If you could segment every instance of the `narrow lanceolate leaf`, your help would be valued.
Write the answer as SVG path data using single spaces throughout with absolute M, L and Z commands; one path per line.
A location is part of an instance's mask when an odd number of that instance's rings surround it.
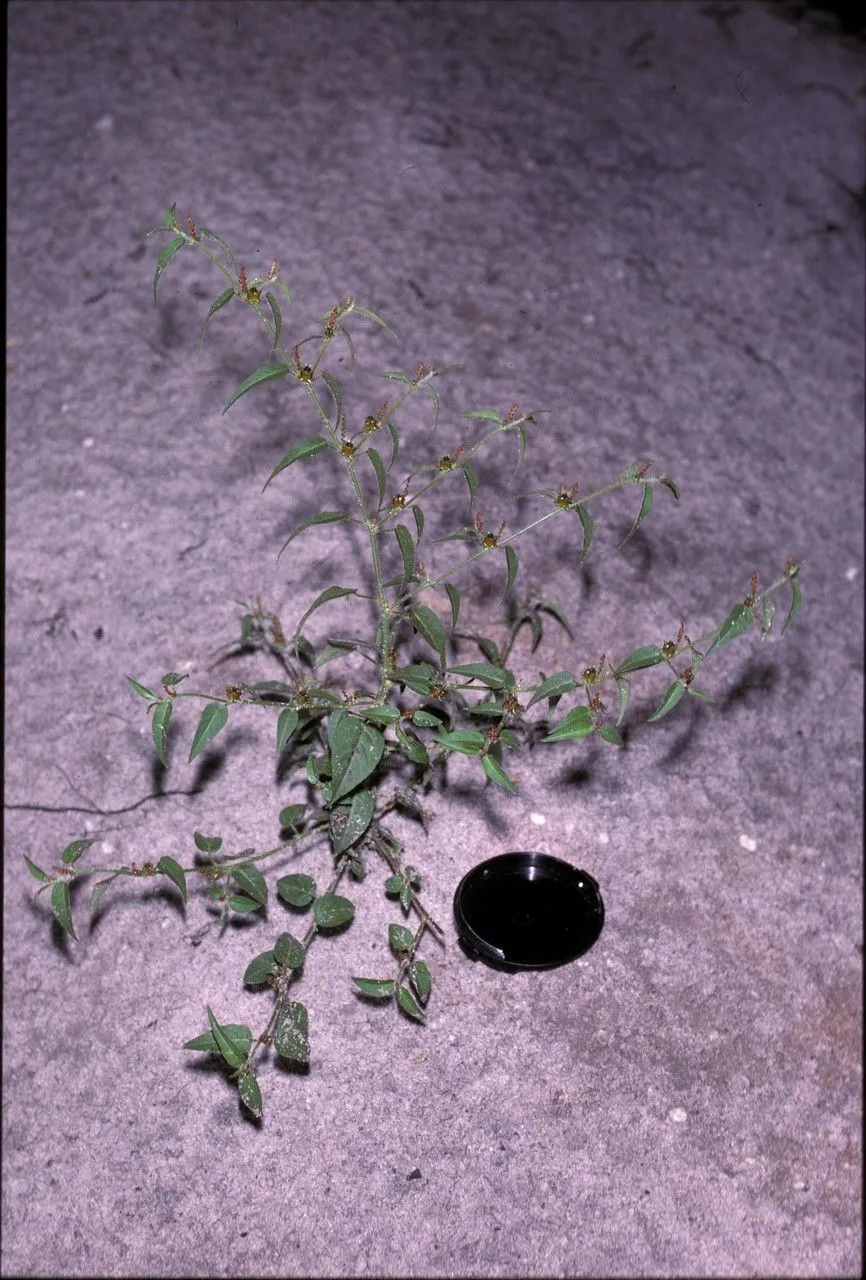
M 371 447 L 366 450 L 366 454 L 376 474 L 378 489 L 378 505 L 382 504 L 387 485 L 387 473 L 384 464 L 378 451 Z
M 299 720 L 298 712 L 292 708 L 287 707 L 282 710 L 278 718 L 276 735 L 277 743 L 277 755 L 280 755 L 297 727 Z
M 31 874 L 38 882 L 50 883 L 51 877 L 47 874 L 24 854 L 24 859 Z
M 480 755 L 487 741 L 485 735 L 477 730 L 458 730 L 448 733 L 440 733 L 435 740 L 449 749 L 466 755 Z
M 403 561 L 403 582 L 407 582 L 413 575 L 415 570 L 415 544 L 408 529 L 403 524 L 398 524 L 393 530 L 398 543 Z
M 546 742 L 570 740 L 586 737 L 593 733 L 594 728 L 592 719 L 589 710 L 586 706 L 580 706 L 569 711 L 566 715 L 542 740 Z
M 157 701 L 159 696 L 149 689 L 128 676 L 125 676 L 126 679 L 135 693 L 139 696 L 149 701 Z
M 96 842 L 96 838 L 87 838 L 71 842 L 61 853 L 61 860 L 64 865 L 73 865 L 92 844 Z
M 266 905 L 268 895 L 267 884 L 264 877 L 258 867 L 251 863 L 245 863 L 234 868 L 232 872 L 232 878 L 242 893 L 261 906 Z
M 308 875 L 298 873 L 284 876 L 277 881 L 276 888 L 277 896 L 283 901 L 291 905 L 303 908 L 310 905 L 316 897 L 316 881 Z
M 581 523 L 583 531 L 583 545 L 581 555 L 581 564 L 584 562 L 589 553 L 593 538 L 594 530 L 594 520 L 587 509 L 582 503 L 578 503 L 575 507 Z
M 339 708 L 328 717 L 328 736 L 331 755 L 332 803 L 348 794 L 367 779 L 378 766 L 384 751 L 384 737 L 377 728 Z
M 352 980 L 364 995 L 378 999 L 390 997 L 394 994 L 395 984 L 393 979 L 380 980 L 358 977 L 353 977 Z
M 63 930 L 73 938 L 76 938 L 71 916 L 71 900 L 69 883 L 65 881 L 56 881 L 53 886 L 51 892 L 51 904 L 54 915 Z
M 397 998 L 400 1008 L 409 1016 L 418 1021 L 423 1023 L 425 1020 L 424 1015 L 414 997 L 408 989 L 400 986 L 397 990 Z
M 372 792 L 368 790 L 358 790 L 352 796 L 347 818 L 333 844 L 333 851 L 335 855 L 342 853 L 363 836 L 372 821 L 374 810 L 374 798 Z
M 430 607 L 419 605 L 411 612 L 411 621 L 425 641 L 436 651 L 439 657 L 441 666 L 445 665 L 446 634 L 439 617 Z
M 715 650 L 742 634 L 751 624 L 753 620 L 753 611 L 751 606 L 741 603 L 733 607 L 722 624 L 715 639 L 706 652 L 705 657 Z
M 153 290 L 154 302 L 157 303 L 157 287 L 160 279 L 168 264 L 176 253 L 186 242 L 184 237 L 180 236 L 171 240 L 160 252 L 153 282 Z
M 241 1073 L 238 1079 L 238 1085 L 239 1095 L 243 1104 L 255 1119 L 260 1119 L 262 1115 L 263 1102 L 259 1085 L 255 1076 L 252 1071 L 246 1071 Z
M 186 876 L 182 866 L 169 856 L 162 856 L 157 863 L 157 871 L 170 879 L 180 891 L 185 906 L 187 899 L 187 889 Z
M 425 1004 L 430 994 L 432 987 L 432 978 L 428 967 L 423 960 L 412 961 L 409 967 L 409 973 L 410 981 L 421 1003 Z
M 355 912 L 354 905 L 347 898 L 334 894 L 325 894 L 315 900 L 313 907 L 313 913 L 317 924 L 322 928 L 337 928 L 346 925 L 353 919 Z
M 762 601 L 761 636 L 762 641 L 770 631 L 776 611 L 776 606 L 772 598 L 768 596 Z
M 255 387 L 263 383 L 282 378 L 288 374 L 290 366 L 283 364 L 269 364 L 258 369 L 248 376 L 226 404 L 223 410 L 223 415 L 241 397 Z
M 228 708 L 222 704 L 213 702 L 208 704 L 202 712 L 192 743 L 188 759 L 188 764 L 213 740 L 226 724 L 228 717 Z
M 281 1008 L 274 1039 L 275 1048 L 282 1058 L 302 1064 L 309 1064 L 310 1050 L 308 1036 L 308 1015 L 306 1007 L 298 1002 L 289 1002 Z
M 614 673 L 618 677 L 638 670 L 656 665 L 663 661 L 663 656 L 659 647 L 654 645 L 649 645 L 635 650 L 619 664 Z
M 493 409 L 481 409 L 460 415 L 465 418 L 492 421 L 502 425 L 502 418 L 500 413 Z
M 299 635 L 306 620 L 316 609 L 333 600 L 350 595 L 357 595 L 357 590 L 334 585 L 328 587 L 319 594 L 301 618 L 297 624 L 295 634 Z
M 641 505 L 637 516 L 631 528 L 623 541 L 620 545 L 620 549 L 634 535 L 645 518 L 649 513 L 651 509 L 653 500 L 653 492 L 651 484 L 645 483 L 643 486 L 643 493 Z
M 505 549 L 507 568 L 507 580 L 505 590 L 502 598 L 505 599 L 511 591 L 518 572 L 518 558 L 516 552 L 509 544 Z
M 619 708 L 616 723 L 617 727 L 622 723 L 630 700 L 630 683 L 623 678 L 617 677 L 616 681 L 619 693 Z
M 306 956 L 306 951 L 302 943 L 287 931 L 280 934 L 275 945 L 273 953 L 274 958 L 279 965 L 297 970 L 303 966 Z
M 252 1035 L 248 1026 L 237 1024 L 227 1024 L 222 1027 L 222 1031 L 233 1041 L 245 1059 L 252 1045 Z M 185 1043 L 183 1047 L 188 1050 L 219 1052 L 217 1043 L 212 1032 L 208 1031 Z
M 461 600 L 460 594 L 458 589 L 450 583 L 445 583 L 445 589 L 450 601 L 452 614 L 452 630 L 457 624 L 459 615 Z
M 269 977 L 273 976 L 277 970 L 277 963 L 274 950 L 270 950 L 262 953 L 255 957 L 248 965 L 243 976 L 243 984 L 248 986 L 263 985 Z
M 206 315 L 201 327 L 201 338 L 203 339 L 208 324 L 212 317 L 227 304 L 236 295 L 234 287 L 229 287 L 212 302 Z
M 263 487 L 263 492 L 274 478 L 278 474 L 296 461 L 306 461 L 315 456 L 324 449 L 328 448 L 326 440 L 319 436 L 314 436 L 297 442 L 290 448 L 270 474 Z
M 353 312 L 366 318 L 371 320 L 380 327 L 384 329 L 396 338 L 397 335 L 393 328 L 376 313 L 366 308 L 356 305 L 353 308 Z
M 414 941 L 414 936 L 411 930 L 404 926 L 399 924 L 391 924 L 389 927 L 389 943 L 393 950 L 398 953 L 404 953 L 410 950 Z
M 578 682 L 572 673 L 568 671 L 562 671 L 544 679 L 534 692 L 530 701 L 527 705 L 527 710 L 540 700 L 546 697 L 549 699 L 558 698 L 578 687 Z
M 470 663 L 449 667 L 448 671 L 457 674 L 466 675 L 479 680 L 490 689 L 501 689 L 515 685 L 514 677 L 508 670 L 490 663 Z
M 791 593 L 791 603 L 788 615 L 783 625 L 781 634 L 783 634 L 790 624 L 792 624 L 800 610 L 801 604 L 801 589 L 799 584 L 791 579 L 790 583 Z
M 478 483 L 477 476 L 473 467 L 467 461 L 460 464 L 466 479 L 469 490 L 470 498 L 469 507 L 470 511 L 477 493 Z
M 351 517 L 347 511 L 324 511 L 304 521 L 294 529 L 280 549 L 277 557 L 277 561 L 287 547 L 299 534 L 316 525 L 349 521 Z
M 274 354 L 279 343 L 283 326 L 283 319 L 281 310 L 273 293 L 269 290 L 265 296 L 270 307 L 274 323 L 274 336 L 272 350 L 271 354 Z
M 667 689 L 654 713 L 648 718 L 648 722 L 656 721 L 673 709 L 685 694 L 685 686 L 682 681 L 677 680 Z
M 423 511 L 419 506 L 413 505 L 412 510 L 416 525 L 416 535 L 418 543 L 420 543 L 423 533 L 425 519 Z
M 509 793 L 516 794 L 518 789 L 512 779 L 508 776 L 499 762 L 491 755 L 487 754 L 482 757 L 482 765 L 485 773 L 490 780 Z
M 218 1051 L 229 1065 L 234 1068 L 238 1068 L 243 1065 L 246 1057 L 235 1038 L 229 1034 L 227 1028 L 220 1025 L 209 1006 L 207 1006 L 207 1014 L 212 1034 Z
M 166 746 L 167 742 L 167 733 L 174 705 L 169 700 L 160 703 L 154 708 L 152 722 L 152 733 L 155 750 L 161 765 L 167 766 Z

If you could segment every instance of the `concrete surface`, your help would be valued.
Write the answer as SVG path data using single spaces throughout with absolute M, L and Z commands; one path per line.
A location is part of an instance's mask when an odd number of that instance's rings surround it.
M 762 4 L 634 3 L 82 3 L 12 3 L 9 14 L 5 887 L 2 1264 L 3 1275 L 855 1276 L 861 1266 L 863 366 L 863 43 Z M 651 457 L 681 482 L 682 503 L 658 501 L 643 536 L 617 555 L 632 504 L 598 507 L 599 551 L 582 577 L 565 534 L 522 544 L 521 574 L 565 600 L 576 641 L 555 630 L 536 658 L 519 648 L 518 670 L 572 668 L 670 636 L 682 615 L 692 635 L 721 620 L 757 568 L 767 583 L 791 555 L 803 562 L 804 613 L 784 639 L 737 641 L 706 666 L 716 708 L 692 700 L 655 726 L 644 723 L 665 682 L 657 670 L 636 681 L 626 750 L 577 742 L 520 759 L 518 797 L 485 791 L 470 761 L 455 764 L 427 839 L 408 821 L 400 827 L 449 941 L 425 950 L 435 978 L 426 1029 L 354 996 L 351 973 L 390 973 L 380 869 L 351 890 L 359 915 L 344 936 L 314 943 L 299 992 L 311 1011 L 310 1074 L 263 1068 L 264 1122 L 248 1122 L 223 1074 L 182 1051 L 210 1003 L 223 1019 L 264 1023 L 268 997 L 241 989 L 243 967 L 286 923 L 277 905 L 264 926 L 191 940 L 209 916 L 197 897 L 183 916 L 171 891 L 117 889 L 91 931 L 84 893 L 75 900 L 80 943 L 59 938 L 21 858 L 50 865 L 71 838 L 99 833 L 94 862 L 190 857 L 192 831 L 222 832 L 229 848 L 269 847 L 286 791 L 274 785 L 268 730 L 236 717 L 198 769 L 182 764 L 192 724 L 183 718 L 159 799 L 144 715 L 122 680 L 189 668 L 206 686 L 211 652 L 237 633 L 237 600 L 260 595 L 290 623 L 315 590 L 358 569 L 338 530 L 310 534 L 276 567 L 274 550 L 316 499 L 300 477 L 259 494 L 266 472 L 313 421 L 277 386 L 219 415 L 230 390 L 268 354 L 244 314 L 219 315 L 199 366 L 196 329 L 217 282 L 192 258 L 166 275 L 158 310 L 149 292 L 158 243 L 139 239 L 174 201 L 228 238 L 252 270 L 278 256 L 295 288 L 297 332 L 349 289 L 398 326 L 400 347 L 362 335 L 358 354 L 372 368 L 461 359 L 448 386 L 435 455 L 468 431 L 457 413 L 483 405 L 543 407 L 518 489 L 605 482 L 630 461 Z M 608 915 L 600 943 L 579 962 L 552 972 L 507 976 L 470 963 L 456 946 L 449 907 L 458 878 L 481 857 L 517 847 L 552 851 L 599 879 Z M 511 519 L 512 456 L 492 455 L 478 503 L 489 525 Z M 501 573 L 466 594 L 480 618 L 494 618 Z M 329 855 L 318 849 L 299 865 L 323 879 Z

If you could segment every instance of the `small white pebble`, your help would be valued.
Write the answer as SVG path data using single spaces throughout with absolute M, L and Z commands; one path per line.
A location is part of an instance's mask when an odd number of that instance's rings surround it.
M 91 832 L 94 828 L 94 822 L 90 819 L 86 819 L 84 822 L 84 828 L 87 833 Z
M 739 838 L 739 843 L 741 847 L 749 852 L 755 852 L 757 848 L 757 842 L 751 837 L 745 834 L 741 834 Z
M 94 126 L 95 130 L 102 133 L 110 132 L 113 128 L 114 122 L 113 116 L 108 112 L 95 121 Z
M 169 918 L 164 918 L 161 923 L 161 928 L 164 929 L 168 928 L 171 922 Z
M 105 854 L 110 855 L 115 852 L 115 848 L 114 844 L 108 841 L 102 841 L 102 847 Z
M 593 327 L 596 321 L 596 317 L 592 313 L 587 313 L 581 317 L 582 324 L 587 327 Z
M 850 582 L 854 581 L 858 575 L 858 571 L 857 567 L 849 567 L 845 573 L 846 580 Z
M 793 1184 L 794 1189 L 801 1191 L 808 1189 L 808 1184 L 801 1180 L 795 1180 Z
M 608 832 L 600 832 L 598 838 L 600 845 L 608 845 L 610 838 Z
M 671 1122 L 679 1124 L 684 1123 L 687 1119 L 687 1113 L 683 1108 L 675 1107 L 668 1112 L 668 1118 Z
M 82 447 L 88 449 L 93 447 L 95 442 L 92 437 L 86 437 L 82 442 Z
M 538 826 L 544 825 L 546 821 L 546 817 L 540 813 L 532 812 L 529 816 L 532 823 Z

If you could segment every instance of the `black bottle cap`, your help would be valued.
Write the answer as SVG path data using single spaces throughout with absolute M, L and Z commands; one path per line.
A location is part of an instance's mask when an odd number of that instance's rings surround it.
M 604 924 L 604 907 L 597 882 L 588 873 L 546 853 L 510 852 L 478 864 L 463 877 L 455 893 L 454 910 L 461 946 L 474 959 L 480 958 L 495 968 L 511 971 L 553 968 L 582 956 L 597 940 Z

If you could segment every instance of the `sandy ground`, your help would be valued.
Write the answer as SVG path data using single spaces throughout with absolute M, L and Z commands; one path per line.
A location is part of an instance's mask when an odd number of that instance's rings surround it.
M 859 1273 L 861 1244 L 863 457 L 863 43 L 756 3 L 94 3 L 9 6 L 9 105 L 2 1269 L 3 1275 L 840 1276 Z M 356 580 L 361 562 L 338 528 L 314 530 L 274 563 L 291 527 L 326 502 L 305 473 L 260 485 L 291 442 L 315 430 L 302 397 L 278 383 L 220 415 L 228 394 L 268 353 L 245 313 L 221 313 L 200 362 L 197 325 L 220 284 L 191 256 L 165 275 L 158 309 L 149 291 L 159 242 L 141 238 L 173 202 L 225 236 L 253 271 L 277 256 L 296 292 L 295 333 L 348 291 L 395 323 L 400 341 L 361 335 L 358 360 L 371 370 L 457 360 L 433 446 L 422 413 L 405 424 L 417 459 L 466 439 L 461 412 L 488 405 L 543 408 L 520 479 L 504 453 L 480 469 L 479 508 L 490 526 L 532 509 L 516 492 L 562 483 L 603 484 L 630 462 L 651 457 L 681 483 L 681 503 L 659 501 L 640 537 L 616 553 L 634 504 L 598 508 L 598 551 L 582 575 L 567 533 L 523 543 L 520 579 L 562 599 L 576 636 L 552 629 L 542 655 L 518 648 L 519 670 L 573 668 L 668 638 L 682 616 L 693 635 L 720 621 L 757 569 L 768 583 L 791 556 L 802 563 L 803 613 L 784 640 L 743 638 L 706 666 L 715 707 L 688 700 L 655 726 L 644 723 L 665 684 L 657 670 L 636 678 L 625 751 L 598 742 L 539 749 L 516 766 L 521 792 L 507 799 L 460 760 L 431 800 L 431 833 L 400 826 L 448 945 L 426 948 L 435 983 L 426 1029 L 355 997 L 351 974 L 390 972 L 380 870 L 352 889 L 358 916 L 343 936 L 315 942 L 298 993 L 310 1010 L 310 1073 L 263 1068 L 264 1122 L 249 1122 L 224 1076 L 182 1051 L 210 1003 L 224 1020 L 263 1024 L 268 997 L 241 988 L 243 967 L 286 926 L 286 910 L 272 904 L 266 925 L 196 936 L 209 915 L 197 895 L 183 916 L 172 889 L 114 889 L 91 928 L 83 892 L 74 901 L 80 942 L 67 945 L 34 891 L 22 854 L 47 867 L 71 838 L 98 836 L 87 857 L 98 864 L 192 857 L 192 832 L 222 833 L 228 849 L 271 846 L 288 789 L 275 781 L 269 727 L 238 716 L 196 765 L 183 765 L 194 717 L 180 711 L 170 770 L 155 768 L 146 715 L 122 679 L 186 670 L 205 688 L 253 667 L 210 667 L 214 651 L 237 635 L 238 601 L 260 596 L 290 624 L 323 585 Z M 465 959 L 455 941 L 450 902 L 461 875 L 483 856 L 537 848 L 586 868 L 600 883 L 608 914 L 601 940 L 581 961 L 547 973 L 501 974 Z M 494 621 L 501 576 L 482 574 L 465 599 L 483 623 Z M 320 848 L 292 865 L 324 879 L 329 855 Z M 335 605 L 322 628 L 349 620 Z

